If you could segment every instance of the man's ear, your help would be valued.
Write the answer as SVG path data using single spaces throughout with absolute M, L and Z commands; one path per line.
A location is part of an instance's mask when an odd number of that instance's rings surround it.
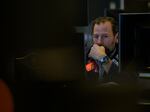
M 117 44 L 119 40 L 118 39 L 119 34 L 118 31 L 115 35 L 116 42 Z

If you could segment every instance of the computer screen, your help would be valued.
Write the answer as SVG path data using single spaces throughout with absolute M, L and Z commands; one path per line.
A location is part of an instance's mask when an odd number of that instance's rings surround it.
M 150 29 L 150 13 L 120 13 L 119 16 L 119 62 L 120 66 L 119 71 L 127 70 L 131 68 L 134 68 L 133 72 L 134 71 L 138 73 L 146 72 L 150 73 L 150 55 L 149 57 L 150 51 L 149 49 L 150 47 L 149 39 L 150 41 L 150 33 L 149 35 Z

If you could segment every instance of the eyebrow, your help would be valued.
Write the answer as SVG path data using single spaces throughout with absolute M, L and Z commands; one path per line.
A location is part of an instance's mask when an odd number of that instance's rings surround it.
M 100 34 L 96 33 L 92 35 L 109 35 L 109 33 L 107 32 L 103 32 L 105 33 Z

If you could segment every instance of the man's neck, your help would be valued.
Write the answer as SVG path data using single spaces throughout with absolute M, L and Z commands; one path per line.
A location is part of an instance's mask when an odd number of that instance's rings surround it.
M 108 51 L 108 56 L 111 58 L 115 55 L 118 49 L 118 45 L 116 44 L 114 48 L 114 49 L 109 52 Z

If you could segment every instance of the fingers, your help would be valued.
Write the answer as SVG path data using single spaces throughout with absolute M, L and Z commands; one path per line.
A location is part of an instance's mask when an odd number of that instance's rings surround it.
M 96 44 L 92 46 L 90 52 L 88 56 L 94 59 L 96 59 L 97 56 L 99 56 L 98 50 L 98 46 Z
M 88 56 L 94 59 L 97 59 L 103 55 L 106 55 L 104 46 L 99 46 L 96 44 L 94 44 L 91 48 L 90 52 Z
M 99 54 L 104 53 L 105 53 L 105 47 L 104 46 L 100 46 L 96 44 L 94 44 L 91 49 L 91 51 L 96 52 Z

